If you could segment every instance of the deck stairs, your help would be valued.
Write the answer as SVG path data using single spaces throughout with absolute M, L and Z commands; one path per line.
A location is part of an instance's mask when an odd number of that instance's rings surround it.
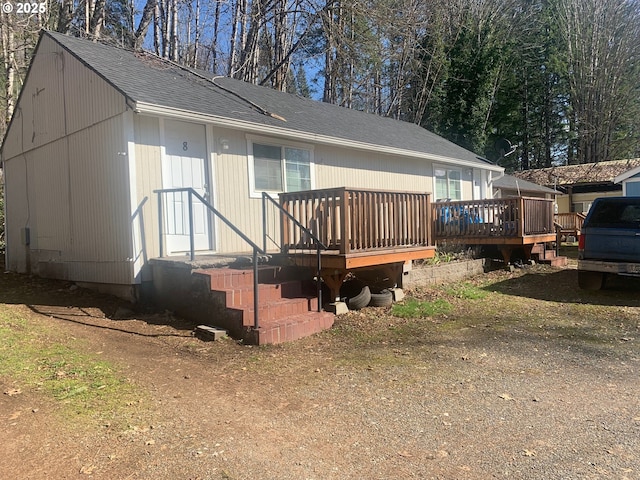
M 532 246 L 531 254 L 532 258 L 538 263 L 545 264 L 558 267 L 562 267 L 566 266 L 568 262 L 567 257 L 563 256 L 557 256 L 555 249 L 550 249 L 546 247 L 544 243 L 538 243 Z
M 227 329 L 231 336 L 242 339 L 245 343 L 257 345 L 274 344 L 296 340 L 314 334 L 331 327 L 334 321 L 334 314 L 325 311 L 318 312 L 318 299 L 311 285 L 288 274 L 278 267 L 260 266 L 258 271 L 259 329 L 254 329 L 254 286 L 252 269 L 224 268 L 213 268 L 194 270 L 192 274 L 200 279 L 200 284 L 210 287 L 210 298 L 223 307 L 222 313 L 211 319 L 211 324 Z

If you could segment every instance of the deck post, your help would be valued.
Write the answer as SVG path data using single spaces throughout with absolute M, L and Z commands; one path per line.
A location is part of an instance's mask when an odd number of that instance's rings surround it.
M 523 197 L 519 197 L 518 200 L 519 204 L 518 211 L 519 209 L 518 227 L 519 231 L 518 232 L 518 236 L 524 236 L 525 234 L 525 202 Z
M 288 241 L 289 239 L 289 222 L 284 215 L 280 215 L 280 227 L 281 241 L 280 243 L 283 253 L 286 248 L 285 245 L 289 245 Z M 286 199 L 280 196 L 280 204 L 283 210 L 289 213 L 289 208 L 291 200 L 290 199 Z
M 340 254 L 346 254 L 350 252 L 350 229 L 349 231 L 350 222 L 349 215 L 353 215 L 353 212 L 350 212 L 349 199 L 349 193 L 346 188 L 341 188 L 338 192 L 341 192 L 341 203 L 340 207 L 341 211 L 340 220 L 341 239 L 340 244 Z

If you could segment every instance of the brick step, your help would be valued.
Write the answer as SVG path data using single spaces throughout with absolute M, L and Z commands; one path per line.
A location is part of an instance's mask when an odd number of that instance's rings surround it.
M 562 267 L 567 266 L 568 262 L 568 261 L 567 257 L 563 256 L 559 256 L 549 259 L 543 259 L 538 262 L 540 263 L 550 265 L 556 267 Z
M 258 310 L 259 319 L 260 323 L 265 323 L 277 321 L 279 319 L 295 315 L 303 315 L 307 313 L 312 313 L 317 311 L 317 298 L 313 297 L 299 297 L 301 298 L 282 299 L 261 303 Z M 254 325 L 254 311 L 253 306 L 245 306 L 241 308 L 228 308 L 229 312 L 240 317 L 244 326 L 250 326 Z
M 551 260 L 555 258 L 556 258 L 556 254 L 555 250 L 545 250 L 544 253 L 539 256 L 540 259 L 543 260 Z
M 334 322 L 334 315 L 327 312 L 308 312 L 303 315 L 294 315 L 281 318 L 276 321 L 261 324 L 260 328 L 246 330 L 245 342 L 257 345 L 274 344 L 297 340 L 314 334 L 330 328 Z
M 531 254 L 536 255 L 540 254 L 545 252 L 545 247 L 543 244 L 537 243 L 538 244 L 534 244 L 531 251 Z
M 211 290 L 238 288 L 253 285 L 253 269 L 216 268 L 202 269 L 193 271 L 194 275 L 208 276 L 210 279 Z M 261 283 L 276 283 L 276 279 L 279 268 L 277 267 L 260 266 L 258 270 L 258 281 Z
M 260 266 L 258 270 L 259 329 L 254 329 L 254 292 L 253 269 L 239 269 L 226 267 L 196 270 L 193 274 L 208 293 L 203 295 L 223 310 L 216 310 L 214 323 L 226 329 L 237 338 L 241 338 L 247 343 L 258 344 L 279 343 L 298 339 L 319 332 L 332 326 L 334 315 L 328 312 L 317 312 L 318 300 L 314 295 L 306 295 L 303 282 L 294 278 L 290 271 L 285 271 L 280 267 Z
M 261 304 L 267 302 L 274 301 L 285 298 L 294 298 L 302 295 L 302 284 L 298 281 L 287 281 L 282 283 L 272 284 L 258 284 L 258 299 Z M 212 292 L 219 292 L 225 296 L 225 303 L 227 307 L 253 307 L 254 295 L 254 286 L 253 285 L 220 290 L 216 289 Z

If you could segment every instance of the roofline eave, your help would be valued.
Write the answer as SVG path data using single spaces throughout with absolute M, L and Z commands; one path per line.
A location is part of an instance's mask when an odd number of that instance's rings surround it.
M 348 140 L 342 138 L 310 133 L 269 125 L 262 125 L 251 122 L 168 107 L 137 101 L 134 107 L 134 113 L 168 117 L 177 119 L 204 122 L 218 126 L 247 131 L 260 134 L 268 134 L 328 145 L 337 146 L 422 159 L 472 168 L 482 168 L 493 171 L 504 172 L 504 168 L 488 163 L 486 165 L 471 161 L 436 155 L 404 149 Z

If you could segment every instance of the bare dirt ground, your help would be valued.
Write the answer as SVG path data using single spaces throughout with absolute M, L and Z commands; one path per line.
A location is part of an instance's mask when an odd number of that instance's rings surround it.
M 10 274 L 0 275 L 0 308 L 62 333 L 71 345 L 116 364 L 141 398 L 112 418 L 81 416 L 81 422 L 60 414 L 61 403 L 8 377 L 0 378 L 0 478 L 31 479 L 466 479 L 640 479 L 640 300 L 637 282 L 615 281 L 605 292 L 579 292 L 575 270 L 535 266 L 513 272 L 495 271 L 471 281 L 488 294 L 482 299 L 465 298 L 458 290 L 438 287 L 409 292 L 422 299 L 444 298 L 454 306 L 451 312 L 430 318 L 406 319 L 391 316 L 389 309 L 367 309 L 340 317 L 332 330 L 292 344 L 259 348 L 240 345 L 231 340 L 207 344 L 191 336 L 191 327 L 165 314 L 135 314 L 129 319 L 112 319 L 119 302 L 65 284 Z

